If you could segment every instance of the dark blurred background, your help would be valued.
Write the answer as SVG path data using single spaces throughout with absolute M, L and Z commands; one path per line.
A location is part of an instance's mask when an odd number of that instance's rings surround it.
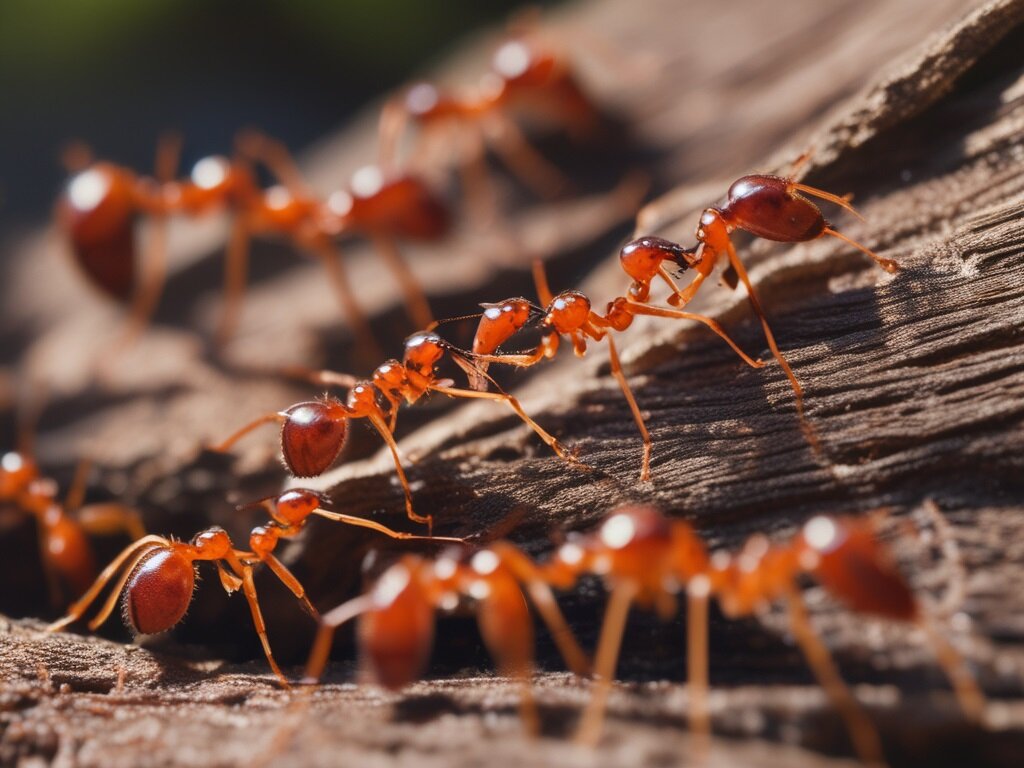
M 419 0 L 114 0 L 2 0 L 0 12 L 0 241 L 14 230 L 45 222 L 64 175 L 59 156 L 69 141 L 84 140 L 100 156 L 143 171 L 151 170 L 156 136 L 167 129 L 181 130 L 186 140 L 182 169 L 206 154 L 226 152 L 239 127 L 258 127 L 297 149 L 335 128 L 369 99 L 400 84 L 463 37 L 486 23 L 499 23 L 522 3 L 512 0 L 426 2 Z

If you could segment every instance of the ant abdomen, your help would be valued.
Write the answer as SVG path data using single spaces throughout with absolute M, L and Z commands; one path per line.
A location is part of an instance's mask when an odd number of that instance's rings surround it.
M 793 191 L 790 181 L 782 177 L 767 175 L 749 175 L 738 179 L 728 190 L 728 202 L 723 213 L 729 224 L 743 229 L 758 237 L 781 242 L 803 242 L 820 237 L 829 226 L 820 210 L 814 203 Z
M 156 634 L 166 631 L 178 623 L 186 612 L 191 600 L 195 582 L 194 564 L 179 551 L 161 546 L 156 546 L 140 559 L 131 573 L 127 582 L 123 600 L 123 611 L 125 622 L 138 634 Z
M 420 180 L 411 176 L 401 176 L 385 182 L 374 196 L 357 200 L 355 205 L 359 210 L 359 226 L 369 231 L 384 230 L 402 238 L 421 240 L 436 240 L 446 235 L 450 227 L 451 219 L 448 209 L 434 193 Z
M 358 637 L 363 658 L 376 683 L 396 691 L 420 678 L 429 659 L 433 643 L 435 618 L 433 604 L 414 568 L 409 563 L 403 562 L 392 566 L 377 582 L 370 596 L 376 607 L 364 614 L 359 624 Z
M 89 280 L 115 300 L 126 301 L 131 297 L 135 284 L 135 253 L 134 224 L 136 208 L 133 192 L 134 179 L 125 172 L 109 164 L 98 164 L 83 171 L 70 180 L 57 204 L 57 216 L 61 226 L 68 234 L 76 261 Z
M 281 433 L 282 456 L 288 468 L 296 477 L 313 477 L 323 474 L 334 462 L 342 451 L 347 438 L 348 420 L 341 403 L 333 399 L 322 401 L 309 401 L 293 405 L 282 413 L 284 420 Z
M 797 544 L 797 549 L 807 553 L 813 566 L 807 569 L 825 588 L 855 611 L 871 614 L 902 621 L 914 621 L 918 614 L 918 605 L 906 581 L 890 560 L 888 553 L 870 529 L 850 521 L 825 517 L 814 517 L 805 525 Z

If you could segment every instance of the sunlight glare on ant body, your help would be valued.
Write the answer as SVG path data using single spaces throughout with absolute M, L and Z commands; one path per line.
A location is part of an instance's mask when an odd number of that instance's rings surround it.
M 520 41 L 513 40 L 505 43 L 495 53 L 493 59 L 493 66 L 496 71 L 505 78 L 512 79 L 520 76 L 526 72 L 530 64 L 531 56 L 528 47 Z
M 836 548 L 841 541 L 840 532 L 834 520 L 822 516 L 816 516 L 806 523 L 803 531 L 806 542 L 816 551 L 826 553 Z
M 367 165 L 360 168 L 352 175 L 350 184 L 353 194 L 359 197 L 368 198 L 379 193 L 383 187 L 384 183 L 384 178 L 381 169 L 375 165 Z
M 626 546 L 635 538 L 637 532 L 635 521 L 628 514 L 616 514 L 607 521 L 600 529 L 600 537 L 602 542 L 611 549 L 621 549 Z
M 482 550 L 474 555 L 471 561 L 471 566 L 475 572 L 481 575 L 488 575 L 496 571 L 501 562 L 498 557 L 493 551 L 487 550 Z
M 380 607 L 387 607 L 402 593 L 409 584 L 411 579 L 411 571 L 406 567 L 392 567 L 387 570 L 378 581 L 373 591 L 373 602 Z
M 194 166 L 191 173 L 191 179 L 197 187 L 207 190 L 215 189 L 224 183 L 228 174 L 228 161 L 222 157 L 207 157 L 199 160 Z
M 412 114 L 421 114 L 429 112 L 436 107 L 439 101 L 439 94 L 437 88 L 427 83 L 420 83 L 410 88 L 406 96 L 406 105 Z
M 275 185 L 266 190 L 264 197 L 266 204 L 270 209 L 279 211 L 287 208 L 293 201 L 293 197 L 286 187 L 279 185 Z
M 107 175 L 95 168 L 91 168 L 74 177 L 68 186 L 68 197 L 73 207 L 80 211 L 89 211 L 97 207 L 104 199 L 110 188 L 110 180 Z

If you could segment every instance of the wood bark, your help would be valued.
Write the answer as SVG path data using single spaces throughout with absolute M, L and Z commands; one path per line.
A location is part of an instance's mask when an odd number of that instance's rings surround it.
M 823 444 L 815 454 L 799 429 L 791 390 L 777 365 L 750 371 L 707 330 L 662 321 L 638 322 L 619 346 L 654 440 L 653 483 L 639 484 L 640 440 L 600 348 L 503 379 L 542 425 L 578 451 L 589 473 L 564 465 L 499 404 L 432 404 L 403 413 L 401 433 L 418 511 L 438 520 L 437 532 L 483 542 L 505 535 L 540 557 L 563 531 L 590 529 L 619 502 L 645 500 L 693 523 L 714 547 L 734 548 L 756 530 L 784 538 L 811 515 L 892 509 L 886 528 L 912 581 L 942 608 L 940 619 L 992 698 L 987 728 L 966 726 L 918 634 L 853 617 L 815 589 L 809 593 L 814 619 L 879 726 L 890 761 L 902 765 L 1017 765 L 1024 750 L 1024 545 L 1020 545 L 1024 484 L 1024 172 L 1024 3 L 1007 0 L 974 6 L 918 0 L 832 4 L 798 0 L 788 5 L 783 26 L 776 4 L 646 3 L 641 10 L 611 2 L 573 7 L 551 22 L 571 46 L 575 24 L 609 37 L 649 69 L 640 77 L 586 66 L 587 82 L 625 127 L 629 147 L 591 153 L 555 145 L 595 188 L 608 190 L 628 167 L 644 166 L 662 195 L 646 222 L 652 232 L 689 244 L 700 209 L 721 200 L 731 180 L 745 172 L 779 170 L 807 150 L 806 182 L 853 196 L 866 222 L 835 214 L 839 229 L 904 267 L 892 277 L 837 240 L 793 246 L 737 239 L 782 347 L 807 391 L 807 413 Z M 538 693 L 545 737 L 532 743 L 518 729 L 515 687 L 494 677 L 468 620 L 442 622 L 430 679 L 395 697 L 358 686 L 344 635 L 328 683 L 307 700 L 278 691 L 263 664 L 241 598 L 226 599 L 208 578 L 181 630 L 156 651 L 70 635 L 46 635 L 29 619 L 3 626 L 0 760 L 80 765 L 257 764 L 275 754 L 298 764 L 564 764 L 652 765 L 686 759 L 683 626 L 640 615 L 630 621 L 604 748 L 590 756 L 567 744 L 588 687 L 562 673 L 550 642 L 540 632 Z M 179 233 L 179 260 L 157 328 L 127 355 L 113 392 L 86 383 L 86 361 L 117 321 L 111 312 L 67 299 L 81 289 L 60 270 L 58 248 L 41 237 L 25 243 L 4 304 L 9 337 L 25 343 L 24 373 L 48 384 L 50 399 L 38 441 L 43 464 L 66 470 L 84 449 L 102 466 L 97 483 L 139 501 L 151 529 L 186 537 L 206 523 L 224 524 L 240 537 L 254 520 L 233 514 L 230 504 L 270 493 L 279 481 L 272 434 L 250 440 L 237 463 L 196 451 L 197 443 L 311 394 L 266 370 L 275 364 L 323 362 L 349 368 L 329 297 L 314 269 L 281 269 L 279 251 L 260 255 L 243 336 L 227 366 L 210 361 L 193 333 L 213 317 L 216 231 Z M 851 753 L 840 721 L 806 671 L 776 610 L 751 621 L 712 620 L 713 721 L 719 734 L 710 765 L 832 765 Z M 547 257 L 555 289 L 577 285 L 600 304 L 626 289 L 608 219 L 626 203 L 597 192 L 589 202 L 517 210 L 511 221 L 531 251 Z M 468 231 L 440 250 L 417 253 L 415 267 L 441 311 L 464 315 L 477 302 L 530 291 L 528 278 Z M 319 608 L 330 608 L 358 590 L 365 555 L 379 540 L 323 522 L 285 553 Z M 401 497 L 390 461 L 368 432 L 357 434 L 346 461 L 319 482 L 341 511 L 403 526 Z M 259 583 L 275 650 L 288 662 L 301 662 L 313 629 L 287 593 L 265 577 Z M 326 188 L 371 150 L 369 118 L 310 153 L 307 162 L 314 182 Z M 708 284 L 698 307 L 721 320 L 745 350 L 768 354 L 742 292 Z M 397 342 L 404 326 L 395 291 L 374 278 L 370 254 L 351 259 L 379 331 Z M 566 611 L 585 646 L 594 647 L 605 596 L 597 582 L 565 596 Z M 919 511 L 924 499 L 935 500 L 953 529 L 954 554 Z M 445 77 L 478 70 L 487 39 L 454 59 Z M 905 536 L 904 517 L 924 532 Z

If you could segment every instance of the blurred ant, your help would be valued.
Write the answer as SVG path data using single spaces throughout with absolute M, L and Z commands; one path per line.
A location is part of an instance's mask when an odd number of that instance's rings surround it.
M 82 595 L 97 573 L 96 558 L 88 535 L 108 536 L 123 533 L 134 539 L 146 535 L 137 511 L 117 503 L 98 503 L 82 506 L 89 465 L 87 461 L 81 462 L 63 504 L 58 498 L 56 481 L 42 476 L 36 463 L 27 450 L 8 452 L 0 456 L 0 505 L 9 505 L 19 513 L 35 519 L 38 532 L 41 561 L 49 583 L 51 599 L 55 606 L 64 605 L 62 596 L 66 589 L 74 597 Z
M 253 567 L 261 563 L 266 564 L 314 619 L 320 618 L 318 612 L 310 602 L 301 583 L 273 553 L 280 539 L 294 538 L 303 530 L 312 514 L 345 524 L 370 529 L 395 539 L 426 540 L 412 534 L 397 532 L 375 522 L 323 509 L 324 499 L 315 491 L 295 489 L 255 503 L 269 511 L 273 522 L 252 529 L 248 551 L 235 549 L 226 531 L 218 526 L 199 532 L 189 544 L 155 535 L 144 536 L 123 550 L 103 571 L 85 594 L 70 607 L 65 617 L 49 625 L 48 631 L 60 630 L 82 617 L 112 579 L 117 579 L 101 609 L 87 624 L 94 631 L 107 620 L 121 597 L 125 624 L 136 634 L 148 635 L 168 631 L 182 619 L 191 602 L 195 585 L 195 561 L 213 561 L 222 586 L 229 595 L 241 588 L 248 602 L 255 627 L 269 665 L 283 686 L 288 687 L 288 681 L 273 657 L 253 578 Z M 461 542 L 461 539 L 436 537 L 433 541 Z
M 522 298 L 511 298 L 495 304 L 486 304 L 475 335 L 472 348 L 480 375 L 471 377 L 471 387 L 487 388 L 483 373 L 490 362 L 529 367 L 557 354 L 562 335 L 569 339 L 577 356 L 582 357 L 587 349 L 587 339 L 607 342 L 611 371 L 623 392 L 643 441 L 643 450 L 640 481 L 650 480 L 651 439 L 642 415 L 623 371 L 612 333 L 625 331 L 638 315 L 693 320 L 704 324 L 723 339 L 746 364 L 757 369 L 765 364 L 746 355 L 714 319 L 678 309 L 650 306 L 645 297 L 637 298 L 630 294 L 612 299 L 603 316 L 593 311 L 590 299 L 579 291 L 567 290 L 553 297 L 541 262 L 534 261 L 534 272 L 537 294 L 547 309 L 541 309 Z M 532 351 L 524 353 L 498 353 L 499 346 L 537 316 L 541 318 L 542 338 L 540 344 Z
M 393 272 L 401 285 L 409 315 L 419 327 L 433 319 L 427 301 L 397 249 L 396 239 L 434 241 L 447 233 L 451 221 L 446 207 L 422 181 L 410 175 L 385 176 L 373 166 L 362 169 L 354 178 L 351 190 L 339 190 L 322 203 L 305 185 L 285 146 L 261 135 L 248 132 L 238 137 L 234 158 L 208 157 L 197 162 L 188 181 L 173 181 L 180 145 L 177 139 L 160 140 L 156 180 L 137 176 L 127 169 L 105 162 L 94 163 L 81 153 L 66 162 L 79 168 L 57 203 L 57 221 L 70 240 L 74 258 L 90 280 L 113 299 L 132 302 L 129 330 L 121 344 L 128 343 L 142 330 L 154 311 L 166 276 L 166 218 L 175 213 L 194 217 L 226 209 L 233 218 L 225 265 L 225 303 L 218 334 L 218 343 L 226 343 L 234 333 L 246 281 L 249 241 L 253 235 L 282 236 L 322 261 L 360 348 L 367 354 L 377 352 L 376 342 L 343 267 L 334 240 L 349 233 L 369 237 L 387 268 Z M 137 260 L 133 227 L 140 216 L 150 216 L 154 225 L 147 254 Z M 261 189 L 249 161 L 262 162 L 282 184 Z M 135 275 L 138 260 L 147 272 L 141 280 Z
M 592 134 L 598 121 L 598 112 L 579 84 L 569 61 L 552 46 L 544 44 L 536 35 L 520 30 L 494 52 L 490 71 L 483 76 L 477 88 L 462 94 L 446 91 L 427 83 L 417 83 L 385 104 L 380 117 L 380 160 L 385 167 L 395 166 L 401 140 L 410 122 L 420 130 L 411 154 L 415 157 L 430 156 L 439 148 L 457 155 L 467 204 L 477 204 L 483 219 L 494 213 L 485 160 L 485 150 L 489 147 L 521 182 L 542 198 L 551 198 L 569 187 L 568 179 L 531 146 L 516 122 L 517 115 L 544 120 L 566 128 L 570 134 L 579 137 Z
M 535 667 L 533 625 L 521 584 L 525 586 L 570 669 L 580 676 L 589 676 L 590 661 L 576 642 L 549 589 L 527 557 L 508 542 L 497 542 L 489 548 L 470 553 L 449 553 L 433 561 L 409 554 L 386 570 L 366 592 L 323 615 L 306 668 L 305 682 L 316 683 L 324 672 L 335 631 L 349 620 L 359 617 L 358 636 L 360 656 L 375 682 L 395 691 L 421 678 L 433 645 L 435 615 L 439 610 L 450 612 L 469 599 L 484 642 L 500 673 L 519 682 L 521 689 L 520 709 L 525 728 L 532 734 L 539 732 L 539 720 L 529 684 Z
M 596 532 L 570 539 L 540 571 L 542 578 L 557 589 L 570 589 L 582 574 L 602 575 L 610 593 L 595 660 L 596 683 L 593 696 L 581 722 L 577 739 L 590 745 L 597 742 L 629 610 L 634 602 L 667 618 L 676 612 L 676 595 L 685 591 L 687 601 L 688 675 L 692 705 L 691 724 L 704 741 L 710 732 L 707 704 L 708 672 L 708 599 L 715 596 L 727 617 L 747 616 L 779 600 L 786 604 L 792 633 L 822 687 L 844 719 L 856 751 L 865 762 L 880 764 L 884 760 L 877 731 L 840 677 L 831 655 L 810 622 L 802 595 L 801 578 L 808 575 L 855 612 L 915 624 L 924 630 L 968 718 L 981 719 L 986 700 L 959 654 L 933 626 L 868 520 L 815 516 L 787 544 L 771 544 L 763 534 L 752 537 L 737 555 L 708 552 L 696 532 L 685 522 L 668 519 L 650 506 L 624 506 L 610 515 Z
M 437 369 L 446 355 L 471 377 L 487 375 L 476 367 L 472 354 L 454 347 L 432 331 L 423 331 L 406 338 L 403 361 L 388 360 L 373 371 L 372 380 L 357 380 L 353 377 L 329 371 L 314 372 L 309 376 L 321 384 L 351 387 L 345 403 L 329 394 L 318 400 L 301 402 L 279 412 L 266 414 L 244 426 L 211 450 L 226 453 L 239 439 L 266 423 L 280 423 L 282 457 L 287 468 L 295 477 L 306 478 L 321 475 L 333 465 L 344 447 L 350 419 L 366 418 L 386 443 L 391 453 L 404 494 L 407 516 L 412 521 L 425 524 L 432 530 L 432 516 L 422 516 L 414 512 L 410 487 L 401 463 L 399 451 L 393 435 L 399 406 L 403 400 L 411 406 L 430 391 L 454 397 L 492 400 L 506 403 L 559 457 L 572 463 L 580 464 L 565 447 L 527 415 L 516 398 L 502 391 L 494 392 L 455 388 L 451 379 L 439 379 Z M 381 400 L 388 404 L 390 415 L 381 406 Z
M 639 300 L 646 300 L 655 277 L 664 281 L 672 292 L 668 303 L 681 308 L 693 299 L 703 282 L 724 257 L 729 263 L 722 280 L 732 289 L 741 281 L 747 290 L 748 299 L 762 326 L 769 348 L 783 370 L 795 395 L 798 414 L 812 444 L 817 442 L 803 416 L 803 389 L 776 342 L 756 292 L 730 238 L 730 234 L 738 229 L 764 239 L 790 243 L 811 241 L 827 235 L 837 238 L 863 252 L 890 274 L 898 272 L 900 267 L 895 261 L 879 256 L 866 247 L 836 230 L 825 218 L 818 206 L 803 195 L 810 195 L 836 204 L 863 220 L 846 198 L 795 181 L 793 177 L 810 156 L 806 154 L 794 163 L 789 176 L 749 175 L 738 179 L 729 187 L 727 203 L 719 208 L 708 208 L 703 213 L 696 231 L 697 245 L 689 249 L 657 237 L 642 237 L 625 246 L 620 255 L 622 267 L 634 279 L 629 294 Z M 681 270 L 696 270 L 696 275 L 686 288 L 679 288 L 663 262 L 672 262 Z M 651 204 L 637 215 L 638 228 L 652 218 L 657 204 Z

